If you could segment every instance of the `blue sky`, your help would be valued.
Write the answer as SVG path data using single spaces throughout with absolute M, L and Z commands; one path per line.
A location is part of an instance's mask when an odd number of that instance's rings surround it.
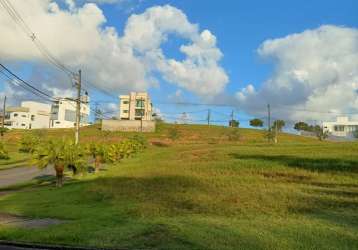
M 309 29 L 314 29 L 322 25 L 331 24 L 341 26 L 358 27 L 358 1 L 352 0 L 345 0 L 341 1 L 333 0 L 295 1 L 276 0 L 268 1 L 199 1 L 181 0 L 179 1 L 145 1 L 135 9 L 134 13 L 142 13 L 146 8 L 156 5 L 169 4 L 179 8 L 186 14 L 191 22 L 198 23 L 202 29 L 208 29 L 214 33 L 218 40 L 218 46 L 222 51 L 224 55 L 221 63 L 230 77 L 230 81 L 226 89 L 226 93 L 233 93 L 250 83 L 258 87 L 272 74 L 273 66 L 269 61 L 260 59 L 256 51 L 265 40 L 283 37 Z M 121 31 L 128 15 L 124 10 L 120 11 L 112 6 L 105 6 L 104 10 L 110 24 L 115 26 Z M 166 49 L 166 53 L 173 57 L 181 57 L 178 48 L 178 44 L 173 37 Z M 154 94 L 153 99 L 162 100 L 165 94 L 161 91 L 150 91 Z M 165 90 L 171 93 L 175 92 L 175 86 L 164 84 Z M 230 113 L 231 108 L 219 108 L 221 112 Z M 202 110 L 202 107 L 190 107 L 191 110 Z M 188 97 L 189 93 L 185 93 L 188 100 L 196 97 L 194 96 Z M 244 113 L 240 113 L 243 120 L 247 117 Z M 185 111 L 189 107 L 185 107 L 180 111 Z M 200 116 L 206 116 L 202 112 Z
M 217 38 L 217 47 L 221 50 L 223 57 L 218 64 L 224 69 L 229 79 L 223 92 L 219 95 L 222 103 L 227 102 L 224 97 L 232 98 L 236 93 L 249 84 L 253 85 L 255 89 L 260 89 L 264 82 L 271 78 L 277 70 L 277 62 L 258 55 L 257 50 L 266 40 L 282 38 L 295 33 L 301 33 L 309 29 L 317 29 L 323 25 L 343 26 L 354 29 L 358 29 L 358 1 L 350 0 L 285 1 L 281 0 L 263 1 L 233 1 L 229 0 L 217 1 L 199 1 L 185 0 L 171 1 L 155 0 L 129 1 L 125 0 L 115 4 L 102 4 L 97 6 L 103 11 L 107 21 L 104 26 L 113 26 L 121 37 L 128 17 L 134 14 L 141 14 L 151 7 L 156 6 L 162 6 L 168 4 L 180 10 L 186 15 L 189 22 L 199 25 L 201 31 L 207 29 Z M 199 111 L 209 108 L 221 113 L 230 114 L 232 108 L 193 106 L 171 106 L 158 104 L 177 100 L 173 97 L 178 88 L 181 92 L 180 100 L 191 102 L 207 102 L 206 98 L 182 87 L 168 82 L 163 79 L 160 73 L 153 74 L 160 83 L 160 87 L 149 88 L 153 101 L 158 103 L 157 107 L 164 113 L 178 113 L 186 111 Z M 168 40 L 161 47 L 166 57 L 181 60 L 186 57 L 178 50 L 180 46 L 189 42 L 177 35 L 170 35 Z M 238 103 L 236 110 L 240 111 L 239 118 L 243 125 L 247 125 L 244 120 L 256 115 L 247 108 L 241 108 Z M 26 61 L 20 73 L 24 77 L 28 77 L 31 72 L 31 62 Z M 97 93 L 93 93 L 92 99 L 114 101 L 113 99 Z M 205 112 L 191 114 L 196 120 L 205 119 Z M 225 120 L 229 118 L 218 115 L 212 119 L 219 120 Z M 23 64 L 22 60 L 18 62 L 11 61 L 12 65 Z M 83 2 L 77 5 L 82 6 Z

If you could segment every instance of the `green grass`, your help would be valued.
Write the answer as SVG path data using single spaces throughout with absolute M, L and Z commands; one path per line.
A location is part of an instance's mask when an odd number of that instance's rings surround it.
M 168 125 L 162 125 L 156 133 L 146 134 L 149 141 L 156 143 L 134 158 L 124 160 L 115 166 L 109 166 L 97 176 L 89 175 L 76 182 L 68 182 L 61 190 L 50 186 L 39 187 L 10 194 L 0 197 L 0 211 L 38 218 L 48 217 L 63 219 L 67 223 L 48 228 L 32 230 L 0 226 L 0 239 L 47 243 L 108 247 L 168 249 L 358 249 L 358 144 L 353 142 L 347 143 L 322 142 L 312 139 L 282 134 L 277 145 L 269 145 L 265 140 L 261 131 L 240 128 L 241 139 L 237 142 L 228 140 L 229 128 L 200 126 L 177 126 L 180 136 L 175 142 L 168 139 Z M 82 140 L 117 140 L 132 134 L 99 132 L 94 128 L 83 129 Z M 61 131 L 61 136 L 72 136 L 72 130 Z M 50 131 L 47 136 L 56 136 L 56 131 Z
M 5 160 L 6 159 L 1 159 L 0 162 L 0 170 L 8 169 L 17 167 L 21 167 L 28 166 L 30 158 L 30 155 L 28 154 L 18 152 L 18 151 L 13 150 L 9 152 L 9 154 L 10 158 Z

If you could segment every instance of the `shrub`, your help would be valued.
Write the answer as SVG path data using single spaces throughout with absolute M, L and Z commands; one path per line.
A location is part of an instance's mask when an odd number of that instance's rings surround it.
M 20 152 L 29 153 L 33 153 L 35 150 L 37 146 L 40 142 L 40 138 L 36 136 L 29 134 L 24 134 L 20 140 L 20 146 L 19 150 Z
M 5 147 L 4 143 L 0 142 L 0 159 L 8 159 L 10 158 L 8 154 L 8 152 L 5 148 Z
M 172 128 L 169 128 L 168 133 L 168 137 L 173 141 L 177 140 L 180 136 L 180 134 L 178 128 L 174 127 L 170 127 Z
M 139 144 L 139 146 L 143 149 L 147 147 L 148 146 L 148 142 L 145 136 L 137 134 L 138 135 L 135 135 L 131 138 L 129 139 L 131 140 L 135 143 Z
M 239 141 L 241 137 L 241 136 L 238 129 L 232 129 L 228 134 L 228 140 L 231 141 Z

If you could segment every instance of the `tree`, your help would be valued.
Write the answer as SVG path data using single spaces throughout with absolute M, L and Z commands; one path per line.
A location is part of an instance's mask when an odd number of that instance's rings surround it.
M 272 129 L 274 130 L 278 129 L 276 130 L 280 132 L 281 130 L 282 132 L 282 130 L 285 125 L 285 121 L 281 120 L 276 120 L 273 122 Z
M 53 165 L 56 172 L 56 186 L 58 187 L 62 187 L 63 183 L 63 178 L 65 166 L 65 164 L 64 143 L 62 143 L 56 142 L 52 140 L 45 143 L 41 143 L 35 150 L 33 156 L 34 165 L 35 165 L 39 168 L 45 168 L 50 165 Z
M 309 131 L 310 127 L 307 123 L 303 122 L 298 122 L 294 125 L 294 129 L 298 131 Z
M 84 170 L 87 162 L 85 156 L 84 151 L 81 146 L 77 145 L 72 141 L 65 141 L 51 140 L 46 142 L 40 143 L 36 148 L 33 153 L 33 161 L 36 166 L 40 168 L 45 168 L 49 166 L 53 166 L 55 170 L 56 174 L 56 187 L 62 187 L 63 183 L 63 179 L 64 173 L 65 168 L 71 169 L 75 173 L 79 172 Z
M 40 137 L 32 135 L 33 134 L 27 134 L 27 133 L 23 135 L 20 140 L 20 144 L 19 151 L 25 153 L 33 153 L 36 148 L 40 142 Z
M 0 133 L 2 137 L 9 129 L 5 127 L 0 127 Z
M 255 127 L 263 127 L 264 122 L 260 119 L 256 118 L 251 120 L 250 121 L 250 126 Z
M 106 150 L 105 146 L 102 144 L 91 143 L 88 148 L 89 152 L 92 156 L 94 160 L 95 167 L 95 171 L 98 172 L 100 170 L 101 164 L 105 162 L 105 158 Z
M 241 123 L 237 120 L 230 120 L 229 122 L 229 126 L 232 127 L 238 128 L 240 124 Z
M 329 135 L 329 132 L 324 130 L 323 128 L 318 125 L 314 126 L 310 126 L 313 127 L 314 131 L 313 131 L 318 139 L 321 141 L 327 139 Z
M 8 156 L 8 151 L 7 151 L 3 142 L 0 142 L 0 159 L 6 159 L 4 160 L 9 159 L 10 159 L 9 154 Z
M 177 140 L 180 136 L 180 133 L 177 127 L 176 126 L 174 127 L 170 127 L 168 130 L 168 137 L 173 141 Z

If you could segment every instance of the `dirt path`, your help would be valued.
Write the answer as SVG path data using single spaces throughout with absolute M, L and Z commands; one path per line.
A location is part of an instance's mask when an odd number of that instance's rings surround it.
M 19 168 L 14 168 L 0 171 L 0 188 L 12 185 L 19 184 L 23 183 L 42 176 L 50 175 L 54 175 L 54 171 L 53 168 L 49 168 L 41 170 L 35 167 L 17 167 Z

